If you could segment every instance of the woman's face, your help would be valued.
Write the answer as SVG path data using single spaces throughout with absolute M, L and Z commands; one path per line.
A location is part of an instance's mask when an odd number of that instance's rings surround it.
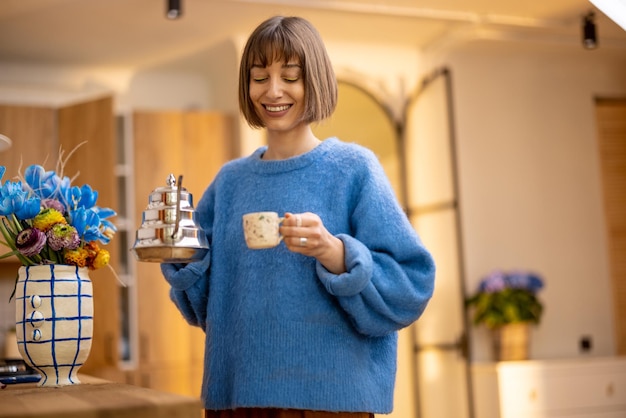
M 266 67 L 258 66 L 253 66 L 250 71 L 250 79 L 249 94 L 257 114 L 269 131 L 278 131 L 287 132 L 302 124 L 302 116 L 305 110 L 304 95 L 304 82 L 302 78 L 302 70 L 298 61 L 276 61 Z

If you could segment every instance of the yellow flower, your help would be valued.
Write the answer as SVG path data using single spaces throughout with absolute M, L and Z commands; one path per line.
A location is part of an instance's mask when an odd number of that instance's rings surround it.
M 93 269 L 98 269 L 105 266 L 109 263 L 110 258 L 110 254 L 108 250 L 104 249 L 100 249 L 97 253 L 96 256 L 93 260 L 92 265 L 89 267 Z
M 86 267 L 89 253 L 86 249 L 82 248 L 78 248 L 74 250 L 66 250 L 64 253 L 64 260 L 66 264 L 71 265 L 75 265 L 79 267 Z
M 51 208 L 46 208 L 41 211 L 33 220 L 33 227 L 45 232 L 53 226 L 59 223 L 66 224 L 67 222 L 62 213 L 55 209 Z

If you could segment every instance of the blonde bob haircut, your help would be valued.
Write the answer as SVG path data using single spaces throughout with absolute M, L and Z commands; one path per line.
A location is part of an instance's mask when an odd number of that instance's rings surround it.
M 248 124 L 254 128 L 263 128 L 264 124 L 256 112 L 249 95 L 250 79 L 250 71 L 254 64 L 266 67 L 276 61 L 297 61 L 301 66 L 304 85 L 305 100 L 304 113 L 301 120 L 307 123 L 317 122 L 330 117 L 335 109 L 337 101 L 337 83 L 331 63 L 320 35 L 316 29 L 305 19 L 298 17 L 291 17 L 275 16 L 261 23 L 250 36 L 243 51 L 239 72 L 239 107 Z

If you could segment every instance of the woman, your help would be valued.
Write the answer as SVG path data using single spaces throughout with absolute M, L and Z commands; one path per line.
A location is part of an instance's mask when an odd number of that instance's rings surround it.
M 268 144 L 249 156 L 225 164 L 196 206 L 199 223 L 209 238 L 211 250 L 204 260 L 183 266 L 162 264 L 162 272 L 172 288 L 171 297 L 189 323 L 206 331 L 205 364 L 202 395 L 207 417 L 335 417 L 363 418 L 392 411 L 396 363 L 397 331 L 418 319 L 433 293 L 435 267 L 432 259 L 407 220 L 376 157 L 363 147 L 331 138 L 321 141 L 312 133 L 311 124 L 331 116 L 337 101 L 336 79 L 320 35 L 308 21 L 297 17 L 274 17 L 262 23 L 250 36 L 241 59 L 239 94 L 241 112 L 252 127 L 266 129 Z M 284 242 L 276 247 L 262 250 L 247 249 L 243 235 L 242 214 L 259 211 L 274 211 L 285 215 L 280 231 Z

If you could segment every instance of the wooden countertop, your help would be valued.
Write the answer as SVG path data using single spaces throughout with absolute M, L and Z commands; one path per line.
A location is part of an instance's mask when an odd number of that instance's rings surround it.
M 0 418 L 22 418 L 26 417 L 49 418 L 200 418 L 202 414 L 201 402 L 194 398 L 123 384 L 80 375 L 81 384 L 56 388 L 37 387 L 36 383 L 16 384 L 9 385 L 0 391 Z

